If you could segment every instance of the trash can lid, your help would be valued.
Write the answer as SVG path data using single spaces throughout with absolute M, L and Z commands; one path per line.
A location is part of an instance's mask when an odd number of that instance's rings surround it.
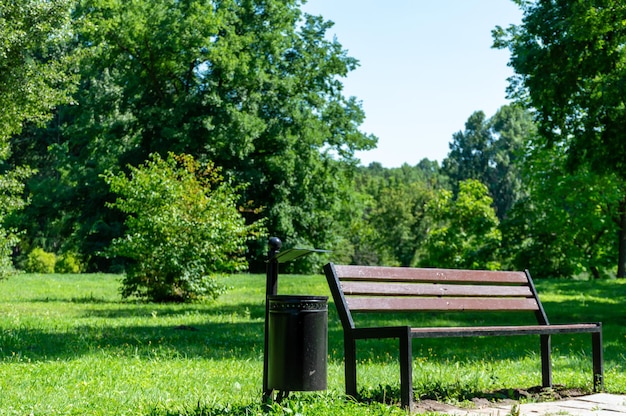
M 328 297 L 326 296 L 300 295 L 273 295 L 268 297 L 268 301 L 270 310 L 283 310 L 287 309 L 310 310 L 326 310 Z

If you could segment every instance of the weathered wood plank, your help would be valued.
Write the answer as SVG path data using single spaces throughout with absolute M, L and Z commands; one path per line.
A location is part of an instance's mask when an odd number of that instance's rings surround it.
M 442 298 L 419 298 L 385 297 L 374 296 L 370 297 L 351 297 L 346 299 L 350 311 L 373 312 L 423 311 L 465 311 L 469 310 L 476 311 L 535 311 L 539 309 L 537 301 L 533 298 L 454 298 L 450 297 Z
M 340 283 L 345 296 L 363 295 L 374 295 L 378 294 L 392 296 L 457 296 L 480 297 L 534 297 L 531 289 L 527 286 L 506 286 L 484 285 L 457 285 L 430 283 L 400 283 L 388 282 L 382 283 L 378 282 L 358 281 L 344 281 Z
M 526 284 L 528 280 L 524 272 L 514 271 L 463 270 L 449 269 L 423 268 L 384 267 L 366 266 L 334 265 L 335 269 L 340 280 L 413 281 L 449 283 L 454 282 L 465 282 L 515 284 Z
M 593 323 L 584 324 L 540 325 L 499 326 L 465 327 L 429 327 L 411 328 L 411 337 L 417 338 L 463 337 L 472 336 L 489 336 L 538 335 L 566 333 L 588 333 L 602 330 L 599 325 Z

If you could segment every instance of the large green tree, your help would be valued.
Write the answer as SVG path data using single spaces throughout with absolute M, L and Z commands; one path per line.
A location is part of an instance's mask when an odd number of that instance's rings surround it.
M 17 241 L 16 230 L 4 224 L 8 217 L 24 206 L 25 201 L 22 197 L 24 180 L 32 173 L 27 167 L 23 167 L 20 159 L 13 168 L 5 162 L 11 153 L 10 138 L 21 132 L 25 122 L 42 123 L 49 119 L 56 105 L 67 101 L 71 90 L 72 78 L 67 70 L 67 57 L 64 53 L 64 45 L 71 34 L 69 23 L 70 2 L 66 0 L 52 0 L 46 1 L 25 0 L 0 2 L 0 263 L 0 277 L 12 268 L 11 259 L 13 247 Z
M 506 221 L 502 222 L 504 256 L 517 269 L 529 268 L 549 277 L 570 277 L 583 274 L 599 278 L 615 273 L 616 234 L 619 228 L 611 219 L 616 216 L 622 196 L 621 181 L 617 175 L 601 175 L 588 169 L 578 169 L 573 173 L 567 170 L 565 149 L 557 147 L 548 150 L 538 146 L 533 146 L 533 141 L 528 144 L 529 150 L 524 166 L 524 183 L 528 193 L 513 208 Z
M 465 130 L 454 134 L 450 143 L 450 151 L 442 164 L 442 170 L 449 178 L 455 193 L 458 192 L 460 182 L 470 179 L 476 179 L 487 186 L 494 202 L 496 212 L 500 220 L 504 219 L 517 200 L 525 194 L 522 186 L 521 167 L 524 146 L 533 135 L 536 129 L 529 113 L 519 106 L 507 105 L 500 108 L 495 115 L 488 119 L 482 111 L 477 111 L 470 116 L 465 125 Z
M 77 46 L 83 58 L 78 68 L 82 85 L 75 99 L 78 105 L 62 108 L 56 121 L 38 139 L 39 152 L 24 152 L 43 155 L 44 167 L 50 171 L 42 181 L 55 176 L 63 178 L 67 198 L 61 211 L 65 219 L 59 228 L 76 236 L 87 252 L 109 241 L 117 220 L 102 210 L 109 193 L 99 176 L 103 171 L 142 163 L 150 153 L 188 153 L 200 161 L 212 161 L 238 183 L 247 183 L 241 202 L 253 208 L 244 212 L 250 222 L 267 216 L 269 232 L 282 238 L 286 244 L 332 248 L 337 239 L 335 214 L 346 191 L 346 168 L 355 164 L 354 151 L 373 147 L 376 139 L 357 130 L 365 115 L 356 99 L 343 96 L 341 78 L 358 65 L 337 42 L 325 36 L 331 22 L 301 13 L 299 0 L 230 0 L 218 1 L 137 0 L 129 1 L 81 0 L 74 13 Z M 39 205 L 50 198 L 48 193 Z M 260 252 L 266 251 L 263 241 Z
M 459 191 L 459 183 L 468 179 L 475 179 L 485 184 L 491 181 L 491 168 L 490 163 L 491 159 L 493 136 L 490 131 L 488 119 L 483 111 L 475 111 L 468 119 L 465 124 L 465 130 L 454 133 L 449 144 L 450 151 L 447 156 L 443 161 L 442 166 L 444 172 L 451 180 L 455 194 Z
M 626 103 L 626 49 L 626 3 L 620 0 L 591 0 L 587 1 L 547 0 L 530 1 L 516 0 L 524 14 L 522 24 L 505 29 L 497 28 L 494 32 L 495 46 L 511 50 L 510 64 L 516 73 L 511 79 L 510 94 L 533 109 L 541 136 L 545 138 L 545 146 L 559 146 L 567 149 L 567 161 L 571 171 L 587 168 L 602 175 L 617 176 L 621 182 L 621 189 L 626 190 Z M 618 227 L 617 277 L 626 277 L 626 192 L 623 191 L 614 220 Z
M 39 1 L 35 0 L 0 1 L 0 109 L 0 157 L 5 158 L 8 152 L 8 139 L 14 134 L 19 133 L 25 121 L 45 122 L 50 116 L 53 108 L 68 97 L 68 82 L 71 78 L 65 68 L 61 46 L 71 33 L 69 23 L 70 0 Z

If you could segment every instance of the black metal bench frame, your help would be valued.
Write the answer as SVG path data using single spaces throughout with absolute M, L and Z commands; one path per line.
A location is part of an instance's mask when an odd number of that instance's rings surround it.
M 603 390 L 602 326 L 600 322 L 590 323 L 550 324 L 528 271 L 520 272 L 417 268 L 359 266 L 348 266 L 329 263 L 323 267 L 344 332 L 345 368 L 345 381 L 346 395 L 357 397 L 357 376 L 356 341 L 362 339 L 398 338 L 399 342 L 401 405 L 410 410 L 413 402 L 412 373 L 412 338 L 423 338 L 532 335 L 539 335 L 542 367 L 542 387 L 552 387 L 551 352 L 551 334 L 591 333 L 592 346 L 593 384 L 594 391 Z M 462 327 L 413 327 L 409 326 L 381 327 L 356 327 L 352 312 L 413 312 L 520 311 L 534 312 L 538 325 Z

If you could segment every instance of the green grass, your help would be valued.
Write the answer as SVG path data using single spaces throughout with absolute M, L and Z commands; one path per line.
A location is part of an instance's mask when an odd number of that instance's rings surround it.
M 231 289 L 217 301 L 184 305 L 161 305 L 121 300 L 118 293 L 119 275 L 19 275 L 0 283 L 0 415 L 80 415 L 154 415 L 299 414 L 369 415 L 404 414 L 396 407 L 378 403 L 383 399 L 394 402 L 399 396 L 397 350 L 394 341 L 364 341 L 359 344 L 359 383 L 365 403 L 356 403 L 343 397 L 343 356 L 342 333 L 334 307 L 329 307 L 329 350 L 328 391 L 317 393 L 295 393 L 288 401 L 268 407 L 261 406 L 265 277 L 261 275 L 240 275 L 229 278 Z M 541 380 L 538 340 L 533 337 L 426 340 L 414 343 L 414 384 L 416 397 L 462 402 L 473 397 L 492 397 L 491 392 L 536 386 Z M 625 393 L 626 281 L 591 281 L 536 281 L 542 299 L 552 322 L 604 321 L 605 387 L 610 393 Z M 553 336 L 554 383 L 585 390 L 591 390 L 591 364 L 589 335 Z M 280 276 L 279 293 L 329 295 L 322 276 Z M 390 318 L 391 322 L 403 322 L 407 318 L 397 315 Z M 471 322 L 480 322 L 484 317 L 472 315 Z M 444 317 L 426 316 L 423 323 Z M 451 323 L 461 318 L 452 316 Z

